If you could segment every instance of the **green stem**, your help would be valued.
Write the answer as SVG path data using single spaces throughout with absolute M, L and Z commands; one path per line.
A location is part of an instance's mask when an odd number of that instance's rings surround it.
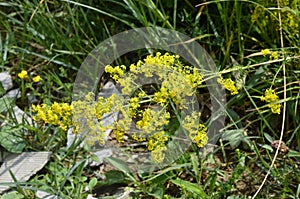
M 25 83 L 24 79 L 20 80 L 22 81 L 21 84 L 21 100 L 23 104 L 25 100 L 26 89 L 25 84 Z

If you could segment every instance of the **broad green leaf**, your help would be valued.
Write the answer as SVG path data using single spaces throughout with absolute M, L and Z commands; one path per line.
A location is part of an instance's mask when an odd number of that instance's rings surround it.
M 97 184 L 98 181 L 97 178 L 93 177 L 90 181 L 88 187 L 89 185 L 89 190 L 92 191 Z
M 122 171 L 116 170 L 110 170 L 112 171 L 108 171 L 105 173 L 106 179 L 105 181 L 101 181 L 102 184 L 102 182 L 106 185 L 110 185 L 118 183 L 124 183 L 126 182 L 124 173 Z
M 131 171 L 127 165 L 126 162 L 125 162 L 122 160 L 112 157 L 109 157 L 105 159 L 110 162 L 113 166 L 123 172 L 128 176 L 134 181 L 136 181 L 131 172 Z
M 237 129 L 233 130 L 227 130 L 222 133 L 222 139 L 226 141 L 229 141 L 230 146 L 234 149 L 235 148 L 239 145 L 245 136 L 244 134 L 244 130 L 242 129 Z
M 7 193 L 2 196 L 1 198 L 4 199 L 22 199 L 25 197 L 19 193 L 15 191 L 13 192 Z
M 171 180 L 172 183 L 178 186 L 183 187 L 188 191 L 195 194 L 201 198 L 206 198 L 208 197 L 201 186 L 202 185 L 195 184 L 178 178 L 174 180 Z
M 21 153 L 26 145 L 26 144 L 23 138 L 22 137 L 23 132 L 22 131 L 23 127 L 22 126 L 14 127 L 4 126 L 1 128 L 0 135 L 0 145 L 10 152 L 15 153 Z
M 149 193 L 149 195 L 154 196 L 156 198 L 163 198 L 164 191 L 164 187 L 161 185 L 159 186 L 153 186 Z
M 240 117 L 238 113 L 236 113 L 233 109 L 229 109 L 227 110 L 230 117 L 230 119 L 231 119 L 235 122 L 238 127 L 239 128 L 243 128 L 243 126 L 240 120 Z

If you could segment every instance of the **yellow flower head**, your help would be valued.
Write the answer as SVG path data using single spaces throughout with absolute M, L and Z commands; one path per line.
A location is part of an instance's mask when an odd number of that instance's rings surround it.
M 235 95 L 238 94 L 238 89 L 235 85 L 235 83 L 232 79 L 231 81 L 231 78 L 223 79 L 224 78 L 220 78 L 216 81 L 221 84 L 222 84 L 225 89 L 229 91 L 230 91 L 231 95 Z
M 263 49 L 265 50 L 261 50 L 261 52 L 264 57 L 269 54 L 271 53 L 270 49 Z
M 33 78 L 34 83 L 35 82 L 39 82 L 41 79 L 41 78 L 38 74 L 37 76 Z
M 151 152 L 151 156 L 153 161 L 157 163 L 161 163 L 164 159 L 165 157 L 165 153 L 163 152 L 167 150 L 167 148 L 165 147 L 160 147 L 162 148 L 158 148 L 152 151 Z
M 274 90 L 270 88 L 271 89 L 266 89 L 265 94 L 265 96 L 261 96 L 261 101 L 272 102 L 278 101 L 278 96 L 276 95 Z
M 270 60 L 278 60 L 279 58 L 278 53 L 276 52 L 272 52 L 270 56 Z
M 278 102 L 279 97 L 278 96 L 273 89 L 269 88 L 271 89 L 266 89 L 265 94 L 265 95 L 260 97 L 261 101 L 265 101 L 269 103 L 268 106 L 274 114 L 275 113 L 280 114 L 280 110 L 281 106 Z
M 27 75 L 28 74 L 27 71 L 23 70 L 18 74 L 18 76 L 20 79 L 24 79 Z

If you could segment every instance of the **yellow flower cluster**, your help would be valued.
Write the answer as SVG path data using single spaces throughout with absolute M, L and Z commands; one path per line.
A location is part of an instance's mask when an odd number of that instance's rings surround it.
M 89 93 L 85 98 L 84 100 L 79 100 L 72 103 L 73 107 L 73 115 L 72 120 L 75 127 L 75 132 L 79 132 L 85 135 L 86 135 L 86 140 L 88 144 L 92 145 L 95 141 L 99 141 L 102 144 L 104 144 L 104 127 L 98 121 L 97 115 L 98 116 L 96 109 L 97 105 L 95 101 L 95 97 L 93 93 Z
M 163 106 L 167 103 L 170 98 L 175 104 L 179 105 L 179 103 L 182 107 L 186 107 L 186 103 L 185 98 L 186 96 L 190 96 L 192 95 L 194 91 L 192 88 L 184 78 L 184 76 L 181 76 L 175 73 L 169 73 L 167 77 L 166 76 L 166 81 L 163 81 L 161 87 L 154 95 L 154 101 L 158 103 Z
M 115 126 L 114 135 L 115 135 L 118 142 L 124 142 L 124 137 L 125 133 L 128 134 L 129 134 L 130 127 L 132 122 L 132 118 L 130 115 L 130 110 L 129 106 L 124 106 L 124 102 L 122 101 L 125 99 L 119 99 L 119 101 L 115 104 L 117 108 L 117 109 L 121 114 L 122 117 L 117 121 L 115 122 Z
M 155 150 L 151 151 L 151 156 L 154 162 L 159 163 L 160 163 L 165 159 L 165 155 L 164 151 L 168 150 L 167 149 L 166 147 L 160 147 L 162 148 L 153 149 Z
M 155 132 L 153 135 L 148 138 L 148 140 L 147 147 L 149 151 L 158 150 L 156 149 L 164 148 L 165 146 L 165 144 L 169 139 L 165 132 L 166 131 L 158 131 L 160 132 Z
M 97 102 L 94 104 L 96 112 L 97 119 L 100 120 L 103 115 L 104 114 L 109 113 L 112 109 L 114 106 L 114 102 L 116 98 L 118 98 L 119 97 L 115 94 L 113 94 L 113 95 L 106 99 L 102 97 L 99 97 Z
M 73 106 L 66 103 L 60 103 L 60 104 L 55 102 L 55 103 L 50 106 L 45 104 L 39 105 L 32 105 L 32 112 L 34 112 L 37 114 L 32 118 L 37 121 L 42 121 L 47 124 L 51 124 L 57 126 L 59 126 L 62 130 L 66 131 L 68 127 L 72 124 L 71 119 L 71 117 L 73 113 Z
M 117 80 L 123 76 L 126 70 L 126 66 L 123 65 L 119 66 L 113 67 L 109 65 L 105 67 L 105 72 L 110 73 L 110 76 L 115 80 Z
M 43 105 L 32 105 L 32 111 L 36 114 L 32 117 L 36 121 L 44 122 L 46 124 L 51 124 L 55 126 L 59 126 L 63 131 L 67 131 L 70 126 L 74 127 L 73 133 L 87 133 L 86 137 L 87 143 L 92 145 L 95 141 L 99 141 L 102 144 L 104 144 L 104 131 L 106 130 L 99 121 L 103 114 L 110 112 L 114 105 L 112 101 L 118 97 L 114 95 L 106 99 L 99 97 L 98 101 L 94 101 L 95 97 L 93 93 L 89 93 L 84 100 L 79 100 L 74 102 L 70 105 L 66 103 L 59 103 L 55 102 L 51 105 L 41 104 Z
M 235 82 L 230 78 L 225 79 L 221 78 L 220 78 L 216 81 L 221 84 L 222 84 L 225 89 L 229 91 L 230 91 L 231 95 L 235 95 L 238 94 L 238 89 L 235 85 Z
M 278 53 L 276 52 L 271 52 L 271 54 L 269 58 L 271 60 L 278 60 L 279 58 Z
M 281 106 L 278 102 L 279 97 L 278 96 L 273 89 L 269 88 L 271 89 L 266 89 L 265 94 L 265 95 L 260 97 L 261 101 L 265 101 L 265 102 L 269 103 L 268 106 L 274 114 L 275 113 L 280 114 L 280 110 Z
M 167 107 L 170 107 L 170 103 L 174 103 L 179 111 L 187 107 L 187 103 L 192 103 L 186 101 L 186 97 L 194 94 L 196 88 L 200 87 L 203 81 L 203 76 L 195 67 L 185 66 L 179 61 L 180 56 L 167 53 L 163 55 L 159 52 L 154 55 L 156 56 L 148 55 L 144 60 L 140 60 L 136 63 L 129 66 L 129 71 L 125 76 L 124 71 L 126 71 L 125 66 L 106 66 L 105 71 L 110 73 L 111 77 L 117 81 L 122 88 L 122 94 L 130 96 L 128 100 L 119 101 L 117 104 L 125 104 L 125 106 L 116 108 L 121 112 L 122 117 L 115 124 L 115 128 L 114 133 L 118 141 L 123 141 L 124 134 L 131 134 L 131 138 L 139 142 L 147 141 L 147 147 L 152 157 L 155 162 L 161 162 L 164 158 L 164 152 L 166 149 L 165 143 L 169 140 L 168 134 L 165 130 L 166 125 L 168 125 L 171 116 L 169 111 L 167 111 Z M 153 95 L 148 95 L 147 90 L 143 90 L 138 87 L 141 76 L 148 77 L 157 77 L 162 82 L 157 87 Z M 205 128 L 195 134 L 195 131 L 191 132 L 190 137 L 199 146 L 204 146 L 205 140 Z M 145 108 L 141 108 L 140 102 L 146 98 L 149 104 L 158 104 L 155 106 L 151 105 Z M 130 125 L 133 120 L 139 132 L 130 132 Z M 140 121 L 136 119 L 141 118 Z
M 121 128 L 120 130 L 118 127 L 114 130 L 114 134 L 115 136 L 117 141 L 120 142 L 124 142 L 124 140 L 125 130 L 124 132 Z
M 86 133 L 86 140 L 88 144 L 93 145 L 95 141 L 99 141 L 101 144 L 105 144 L 105 134 L 104 134 L 107 129 L 111 129 L 115 127 L 109 126 L 104 127 L 100 121 L 103 115 L 110 112 L 115 108 L 115 104 L 119 97 L 115 94 L 114 94 L 107 98 L 99 97 L 97 101 L 95 99 L 95 95 L 92 93 L 88 93 L 84 100 L 79 100 L 71 103 L 74 108 L 73 115 L 72 120 L 73 118 L 73 123 L 77 132 Z
M 271 53 L 270 49 L 265 49 L 261 50 L 261 52 L 264 57 L 269 54 L 271 54 Z
M 152 65 L 150 64 L 156 65 L 173 66 L 175 63 L 177 58 L 178 59 L 179 59 L 179 55 L 171 55 L 168 53 L 166 53 L 163 55 L 162 56 L 160 52 L 157 52 L 155 57 L 151 56 L 153 55 L 149 55 L 144 59 L 144 63 L 148 65 Z
M 189 84 L 193 87 L 191 88 L 196 88 L 201 85 L 203 80 L 203 76 L 200 74 L 196 68 L 193 68 L 191 73 L 187 73 L 187 71 L 185 77 L 189 82 Z
M 138 74 L 144 73 L 145 77 L 152 77 L 154 71 L 156 75 L 162 78 L 166 75 L 166 72 L 175 71 L 183 75 L 185 79 L 192 88 L 196 88 L 202 84 L 203 78 L 202 74 L 194 67 L 187 66 L 183 66 L 179 60 L 180 56 L 178 55 L 170 55 L 168 52 L 163 55 L 158 51 L 155 56 L 149 55 L 142 61 L 140 60 L 135 64 L 131 64 L 129 67 L 131 73 Z M 123 65 L 114 67 L 110 66 L 105 66 L 105 71 L 109 73 L 113 79 L 118 80 L 124 75 L 124 71 L 126 71 L 126 67 Z M 127 83 L 128 85 L 128 79 L 126 77 L 126 80 L 122 80 L 123 83 L 119 82 L 125 89 L 129 86 L 124 84 Z M 128 77 L 133 79 L 133 76 Z M 124 92 L 127 93 L 129 92 Z
M 160 89 L 160 91 L 156 92 L 155 92 L 154 96 L 154 100 L 161 105 L 165 104 L 170 97 L 172 97 L 168 91 L 167 88 L 166 88 L 162 86 Z
M 206 134 L 207 130 L 207 129 L 204 124 L 199 123 L 199 115 L 195 114 L 197 113 L 192 113 L 191 117 L 190 115 L 186 116 L 182 122 L 182 124 L 186 131 L 189 132 L 189 136 L 192 141 L 196 143 L 198 147 L 202 147 L 206 145 L 208 140 L 208 138 Z
M 136 122 L 136 124 L 137 128 L 144 131 L 145 132 L 149 133 L 149 134 L 163 128 L 163 126 L 168 124 L 169 122 L 170 117 L 170 113 L 164 109 L 158 110 L 154 110 L 152 109 L 148 108 L 144 110 L 142 114 L 142 119 Z
M 28 76 L 28 72 L 26 70 L 22 70 L 19 74 L 18 72 L 18 76 L 20 79 L 24 79 Z M 37 83 L 38 82 L 42 79 L 41 78 L 38 74 L 37 76 L 33 77 L 32 80 Z
M 262 54 L 265 58 L 265 56 L 270 54 L 270 55 L 269 59 L 272 60 L 278 60 L 279 58 L 279 56 L 277 52 L 273 52 L 269 49 L 264 49 L 262 50 L 261 51 Z
M 171 55 L 168 53 L 164 53 L 166 54 L 162 55 L 158 52 L 155 57 L 151 56 L 152 55 L 147 56 L 144 60 L 145 64 L 148 65 L 156 65 L 163 66 L 162 70 L 168 69 L 168 68 L 173 70 L 179 73 L 184 75 L 184 77 L 192 88 L 196 88 L 202 84 L 203 77 L 201 73 L 200 74 L 196 67 L 187 66 L 183 66 L 181 62 L 179 60 L 180 56 L 178 55 Z M 179 76 L 178 73 L 177 76 Z
M 88 143 L 93 144 L 97 141 L 104 145 L 104 133 L 106 129 L 113 129 L 114 137 L 120 142 L 124 142 L 125 135 L 129 135 L 134 140 L 138 142 L 147 142 L 147 149 L 151 152 L 152 160 L 158 163 L 163 161 L 167 148 L 166 144 L 173 132 L 168 125 L 170 121 L 172 111 L 171 107 L 176 108 L 175 112 L 185 110 L 191 102 L 186 100 L 186 96 L 192 96 L 197 88 L 202 84 L 203 78 L 201 74 L 195 67 L 183 66 L 179 60 L 179 56 L 175 55 L 156 53 L 155 56 L 148 55 L 143 61 L 139 61 L 135 64 L 130 64 L 128 74 L 124 65 L 114 67 L 109 65 L 105 67 L 105 71 L 122 87 L 122 97 L 115 94 L 108 98 L 99 97 L 96 101 L 94 93 L 89 93 L 84 100 L 78 100 L 68 106 L 73 108 L 65 115 L 66 111 L 58 108 L 63 105 L 55 102 L 51 107 L 57 116 L 45 116 L 45 105 L 34 107 L 34 112 L 37 112 L 35 119 L 59 126 L 64 130 L 69 126 L 74 126 L 75 132 L 86 133 Z M 184 123 L 186 130 L 190 132 L 189 136 L 192 141 L 196 143 L 198 147 L 203 147 L 207 142 L 205 126 L 196 122 L 197 118 L 191 117 Z M 162 82 L 157 85 L 153 85 L 153 91 L 150 95 L 147 89 L 143 90 L 139 85 L 141 78 L 154 76 Z M 119 112 L 119 119 L 111 126 L 107 126 L 104 128 L 100 121 L 103 115 L 109 112 Z M 131 129 L 135 125 L 137 131 L 135 132 Z
M 130 110 L 129 110 L 130 112 L 130 116 L 133 118 L 135 118 L 137 114 L 137 110 L 140 106 L 139 102 L 139 98 L 138 97 L 134 97 L 130 99 Z

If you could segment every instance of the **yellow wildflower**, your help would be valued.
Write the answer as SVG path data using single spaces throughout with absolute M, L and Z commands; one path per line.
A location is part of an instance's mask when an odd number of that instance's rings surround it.
M 166 142 L 167 142 L 169 138 L 168 139 L 168 135 L 165 134 L 165 131 L 161 131 L 154 133 L 148 140 L 147 147 L 149 151 L 155 150 L 155 149 L 164 147 Z
M 117 129 L 115 131 L 114 129 L 114 134 L 118 142 L 124 142 L 124 136 L 125 132 L 121 130 Z
M 37 83 L 38 82 L 42 79 L 41 78 L 38 74 L 37 76 L 33 78 L 33 81 Z
M 279 97 L 278 96 L 273 89 L 269 88 L 271 89 L 266 89 L 265 94 L 265 95 L 260 97 L 261 101 L 265 101 L 269 103 L 268 106 L 271 110 L 273 114 L 274 113 L 280 114 L 280 110 L 281 106 L 278 102 Z
M 73 110 L 72 105 L 68 105 L 67 103 L 58 103 L 56 102 L 50 106 L 45 104 L 39 105 L 32 105 L 32 111 L 37 113 L 36 114 L 33 118 L 34 120 L 39 121 L 57 126 L 59 126 L 62 130 L 66 131 L 68 126 L 72 125 L 71 120 L 72 112 Z
M 199 148 L 205 146 L 207 144 L 208 138 L 206 134 L 207 129 L 208 128 L 204 126 L 206 125 L 200 124 L 199 123 L 199 127 L 197 132 L 195 132 L 191 131 L 189 135 L 191 140 L 196 143 Z
M 18 74 L 18 77 L 21 79 L 25 79 L 23 78 L 27 77 L 27 73 L 28 75 L 27 71 L 23 70 Z
M 203 76 L 200 74 L 196 68 L 194 68 L 190 71 L 186 72 L 185 78 L 189 81 L 190 86 L 193 88 L 195 88 L 201 85 L 203 80 Z
M 263 49 L 265 50 L 261 50 L 261 52 L 264 57 L 269 54 L 271 53 L 270 49 Z
M 207 144 L 208 138 L 206 134 L 207 128 L 204 124 L 199 123 L 199 116 L 197 113 L 193 112 L 191 116 L 190 115 L 186 116 L 182 122 L 182 124 L 184 128 L 188 133 L 189 131 L 189 136 L 192 141 L 197 144 L 198 147 L 202 147 Z
M 130 110 L 130 115 L 131 117 L 135 117 L 136 115 L 137 109 L 140 107 L 139 102 L 139 98 L 135 97 L 134 97 L 130 99 L 130 108 L 129 112 Z
M 219 83 L 223 85 L 225 89 L 231 92 L 231 95 L 235 95 L 238 94 L 238 90 L 236 86 L 235 85 L 234 81 L 230 78 L 224 79 L 220 78 L 216 81 Z
M 164 160 L 165 156 L 164 151 L 168 149 L 165 147 L 160 147 L 162 148 L 158 148 L 152 151 L 151 152 L 151 156 L 154 162 L 159 163 L 160 163 Z
M 133 139 L 139 142 L 142 142 L 147 140 L 145 137 L 144 138 L 142 134 L 137 135 L 136 131 L 132 136 Z
M 272 52 L 270 56 L 270 60 L 278 60 L 279 58 L 278 53 L 276 52 Z
M 150 125 L 150 113 L 151 109 L 147 108 L 148 109 L 145 109 L 142 116 L 143 116 L 142 120 L 141 120 L 136 123 L 137 127 L 137 128 L 142 129 L 145 127 L 151 126 Z
M 162 105 L 167 102 L 168 98 L 169 98 L 169 94 L 167 89 L 165 87 L 161 87 L 160 91 L 156 92 L 154 95 L 154 100 L 161 105 Z
M 110 75 L 113 79 L 117 81 L 117 80 L 123 76 L 124 76 L 126 70 L 126 66 L 123 65 L 119 66 L 113 67 L 109 65 L 108 64 L 105 68 L 105 72 L 110 73 Z

